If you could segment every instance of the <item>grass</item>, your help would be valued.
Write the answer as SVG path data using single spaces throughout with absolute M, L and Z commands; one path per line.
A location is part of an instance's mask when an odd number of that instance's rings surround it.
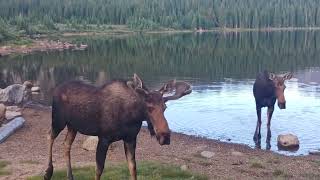
M 138 179 L 143 180 L 180 180 L 189 179 L 200 180 L 204 180 L 208 179 L 207 177 L 189 172 L 185 171 L 182 171 L 179 167 L 151 162 L 142 162 L 137 164 L 137 169 Z M 112 166 L 112 167 L 108 166 L 105 170 L 101 180 L 129 179 L 130 177 L 126 162 L 124 164 Z M 75 179 L 80 180 L 94 179 L 95 171 L 95 167 L 91 166 L 87 166 L 89 167 L 73 168 L 73 174 Z M 55 171 L 52 179 L 55 180 L 66 179 L 66 170 L 59 170 Z M 39 180 L 43 178 L 42 176 L 34 176 L 27 179 L 30 180 Z
M 273 171 L 272 175 L 273 173 L 273 176 L 281 176 L 285 174 L 282 170 L 276 169 L 277 170 Z
M 320 178 L 320 174 L 308 173 L 304 173 L 306 174 L 302 174 L 302 178 L 303 177 L 306 179 L 315 180 L 319 180 Z
M 275 158 L 276 159 L 270 159 L 266 162 L 268 163 L 273 164 L 279 164 L 282 162 L 280 160 Z
M 320 166 L 320 160 L 313 160 L 313 162 L 314 162 L 316 166 Z
M 250 164 L 251 169 L 252 168 L 261 169 L 265 169 L 265 166 L 263 164 L 265 163 L 263 161 L 258 159 L 259 158 L 253 158 L 249 160 Z
M 265 168 L 261 163 L 257 162 L 253 162 L 250 167 L 255 168 L 264 169 Z
M 0 161 L 0 176 L 10 175 L 12 173 L 8 172 L 10 171 L 4 170 L 7 166 L 7 165 L 11 164 L 9 162 L 5 161 Z
M 39 162 L 38 161 L 28 160 L 24 160 L 20 161 L 20 163 L 25 164 L 39 164 Z

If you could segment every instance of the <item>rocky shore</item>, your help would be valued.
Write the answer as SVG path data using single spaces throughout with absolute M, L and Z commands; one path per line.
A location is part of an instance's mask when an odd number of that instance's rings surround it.
M 253 149 L 245 145 L 228 143 L 175 133 L 172 134 L 171 143 L 169 146 L 160 146 L 155 139 L 150 137 L 149 133 L 146 129 L 142 129 L 138 137 L 137 152 L 137 161 L 141 161 L 145 160 L 178 165 L 181 169 L 194 171 L 206 175 L 211 179 L 320 179 L 320 156 L 316 154 L 315 155 L 301 156 L 294 157 L 281 155 L 265 150 Z M 45 168 L 47 156 L 47 136 L 50 125 L 51 117 L 51 109 L 36 109 L 24 108 L 22 116 L 26 121 L 24 127 L 8 138 L 4 143 L 0 144 L 0 162 L 9 162 L 5 170 L 11 173 L 8 175 L 0 176 L 0 179 L 24 179 L 29 176 L 41 174 Z M 78 133 L 72 148 L 72 165 L 76 167 L 95 164 L 95 150 L 87 151 L 82 148 L 83 143 L 88 137 Z M 63 142 L 66 131 L 63 131 L 56 140 L 53 153 L 54 165 L 56 169 L 65 168 L 63 148 Z M 111 164 L 125 162 L 122 142 L 116 142 L 108 153 L 107 166 Z
M 82 44 L 78 45 L 77 44 L 73 44 L 69 42 L 55 41 L 45 39 L 43 40 L 33 40 L 31 44 L 29 45 L 22 45 L 18 46 L 14 45 L 2 46 L 0 48 L 0 57 L 3 56 L 7 56 L 13 54 L 28 54 L 34 52 L 54 51 L 60 51 L 69 49 L 76 50 L 84 50 L 88 47 L 87 46 L 86 44 Z

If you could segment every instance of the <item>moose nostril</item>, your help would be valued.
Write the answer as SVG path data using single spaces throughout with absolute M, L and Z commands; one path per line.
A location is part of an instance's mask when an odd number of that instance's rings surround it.
M 168 133 L 165 133 L 161 134 L 158 136 L 157 137 L 158 140 L 160 145 L 169 145 L 170 143 L 170 134 Z
M 284 103 L 278 103 L 279 108 L 282 109 L 286 109 L 286 104 Z

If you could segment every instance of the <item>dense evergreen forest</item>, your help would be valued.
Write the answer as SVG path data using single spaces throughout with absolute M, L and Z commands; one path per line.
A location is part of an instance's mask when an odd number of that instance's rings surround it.
M 44 32 L 47 30 L 58 30 L 62 28 L 56 24 L 64 24 L 78 30 L 77 24 L 85 27 L 94 24 L 99 26 L 103 24 L 122 25 L 126 25 L 133 29 L 155 29 L 162 27 L 177 29 L 192 29 L 201 27 L 205 29 L 220 28 L 257 28 L 280 27 L 320 27 L 320 0 L 206 0 L 9 0 L 0 0 L 0 41 L 12 38 L 16 35 L 9 32 L 20 32 L 28 34 L 32 34 Z

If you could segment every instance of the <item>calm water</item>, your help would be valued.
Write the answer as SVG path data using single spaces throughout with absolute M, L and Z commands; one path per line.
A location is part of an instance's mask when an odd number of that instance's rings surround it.
M 173 131 L 227 141 L 246 144 L 255 147 L 252 139 L 256 124 L 256 116 L 254 99 L 252 93 L 252 87 L 255 76 L 260 71 L 267 69 L 276 73 L 291 71 L 295 75 L 294 79 L 287 82 L 286 96 L 287 102 L 287 110 L 276 109 L 272 121 L 272 133 L 271 150 L 281 153 L 292 155 L 306 154 L 310 151 L 320 149 L 320 110 L 320 32 L 315 32 L 311 32 L 235 33 L 230 34 L 214 33 L 163 35 L 137 35 L 117 37 L 105 37 L 77 38 L 72 41 L 87 43 L 90 47 L 85 51 L 73 51 L 38 53 L 31 55 L 0 58 L 0 86 L 4 87 L 9 84 L 22 82 L 26 80 L 34 80 L 42 87 L 42 93 L 34 96 L 34 99 L 43 103 L 50 104 L 52 90 L 57 84 L 70 79 L 83 79 L 99 85 L 112 78 L 125 78 L 131 76 L 135 71 L 143 78 L 148 86 L 155 89 L 159 87 L 166 81 L 174 78 L 191 82 L 194 90 L 192 94 L 173 102 L 169 102 L 165 114 Z M 277 150 L 276 139 L 280 133 L 295 133 L 299 138 L 301 143 L 299 151 L 290 153 Z M 265 140 L 266 136 L 266 108 L 263 112 L 262 139 L 262 148 L 266 148 Z

